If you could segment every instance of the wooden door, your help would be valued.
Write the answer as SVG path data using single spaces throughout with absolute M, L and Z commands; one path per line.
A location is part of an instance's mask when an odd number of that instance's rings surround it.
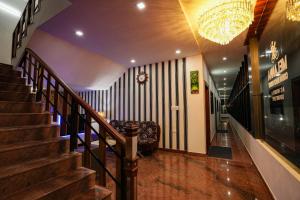
M 206 143 L 207 151 L 210 145 L 210 102 L 209 89 L 206 85 L 205 88 L 205 106 L 206 122 Z

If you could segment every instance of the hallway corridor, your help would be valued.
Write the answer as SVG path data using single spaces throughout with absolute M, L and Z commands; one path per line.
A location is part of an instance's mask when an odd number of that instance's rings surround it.
M 138 185 L 138 198 L 145 200 L 160 200 L 164 199 L 173 200 L 187 200 L 218 199 L 252 200 L 256 199 L 263 200 L 273 199 L 268 189 L 253 163 L 241 141 L 232 131 L 229 126 L 229 133 L 218 133 L 215 138 L 212 144 L 217 145 L 232 147 L 233 160 L 229 160 L 196 155 L 198 156 L 162 151 L 161 150 L 148 157 L 143 158 L 139 160 Z

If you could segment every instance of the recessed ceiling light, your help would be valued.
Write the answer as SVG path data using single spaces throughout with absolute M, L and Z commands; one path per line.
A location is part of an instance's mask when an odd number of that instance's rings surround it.
M 85 34 L 80 30 L 76 30 L 75 33 L 78 37 L 81 37 Z
M 226 79 L 228 78 L 224 78 L 224 81 L 228 80 Z
M 227 60 L 227 57 L 223 57 L 222 60 L 225 61 Z
M 226 83 L 223 84 L 226 85 Z
M 224 74 L 225 73 L 228 71 L 224 70 Z
M 132 60 L 129 62 L 134 63 L 137 61 L 135 59 L 130 59 Z
M 181 52 L 180 48 L 179 50 L 178 48 L 175 52 L 176 54 L 180 54 Z
M 144 2 L 138 2 L 136 5 L 139 10 L 142 10 L 146 8 L 146 6 Z

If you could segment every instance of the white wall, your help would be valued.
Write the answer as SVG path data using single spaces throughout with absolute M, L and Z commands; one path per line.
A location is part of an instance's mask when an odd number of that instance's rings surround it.
M 300 200 L 300 177 L 299 170 L 292 167 L 282 156 L 266 143 L 264 141 L 253 138 L 251 134 L 238 123 L 234 118 L 230 116 L 230 121 L 231 125 L 239 135 L 247 150 L 258 169 L 263 178 L 270 190 L 275 199 L 280 200 Z
M 60 12 L 71 4 L 68 0 L 42 0 L 42 4 L 41 11 L 35 15 L 35 20 L 33 24 L 29 26 L 27 36 L 23 39 L 22 43 L 22 47 L 17 50 L 17 56 L 12 62 L 11 58 L 12 44 L 12 35 L 20 19 L 21 18 L 10 14 L 0 9 L 0 36 L 1 34 L 0 41 L 0 63 L 11 64 L 16 65 L 26 46 L 36 28 L 43 23 L 52 17 Z M 22 13 L 27 3 L 27 0 L 0 0 L 0 2 L 4 3 L 19 11 Z
M 16 16 L 4 11 L 0 9 L 0 63 L 11 64 L 11 59 L 12 39 L 12 35 L 15 28 L 20 18 Z M 26 5 L 26 1 L 14 0 L 0 0 L 0 3 L 3 3 L 17 10 L 21 13 L 24 9 Z
M 107 89 L 113 81 L 121 75 L 127 68 L 124 67 L 100 55 L 74 45 L 40 30 L 36 30 L 28 46 L 30 48 L 36 52 L 62 79 L 74 89 L 79 90 L 82 88 L 95 89 L 93 88 L 102 89 Z
M 220 124 L 219 123 L 220 112 L 216 109 L 215 101 L 213 101 L 214 107 L 214 112 L 212 115 L 211 110 L 211 105 L 209 105 L 210 113 L 210 140 L 212 141 L 217 131 L 217 129 L 216 125 Z M 211 99 L 211 92 L 212 92 L 214 97 L 216 97 L 218 101 L 220 100 L 219 97 L 218 91 L 212 78 L 210 74 L 204 58 L 203 62 L 204 66 L 204 78 L 209 88 L 210 92 L 209 94 Z M 212 101 L 208 102 L 211 103 L 211 102 Z

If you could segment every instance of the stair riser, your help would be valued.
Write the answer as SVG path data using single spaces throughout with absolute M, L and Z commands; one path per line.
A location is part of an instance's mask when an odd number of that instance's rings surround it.
M 49 139 L 53 139 L 59 136 L 59 127 L 53 126 L 49 127 L 34 128 L 26 129 L 22 129 L 5 131 L 1 131 L 1 128 L 0 131 L 0 145 L 3 144 L 8 144 L 24 142 L 31 141 L 44 141 Z
M 0 113 L 41 113 L 43 110 L 43 104 L 39 103 L 16 103 L 4 102 L 0 102 Z
M 0 114 L 0 127 L 10 127 L 14 126 L 33 125 L 37 125 L 46 124 L 50 124 L 51 120 L 50 116 L 48 113 L 44 113 L 42 114 L 31 114 L 21 115 L 23 114 L 17 115 L 4 115 Z
M 31 90 L 30 86 L 22 85 L 13 84 L 5 83 L 0 83 L 0 91 L 5 91 L 20 92 L 29 93 Z
M 4 82 L 18 84 L 25 84 L 25 82 L 26 80 L 22 78 L 14 77 L 11 75 L 7 76 L 0 76 L 0 82 Z
M 84 178 L 56 191 L 44 196 L 45 197 L 38 199 L 40 200 L 44 200 L 63 199 L 70 199 L 70 198 L 87 191 L 95 185 L 95 178 L 96 178 L 95 174 L 90 174 Z
M 60 175 L 76 169 L 81 166 L 81 160 L 80 156 L 79 156 L 74 157 L 56 162 L 57 163 L 52 163 L 48 165 L 43 166 L 39 168 L 32 169 L 28 171 L 17 174 L 16 175 L 0 179 L 0 190 L 1 194 L 11 194 L 31 186 L 38 183 L 45 181 L 50 178 L 53 178 Z
M 21 77 L 21 72 L 20 71 L 10 70 L 0 70 L 0 74 L 1 78 L 2 76 L 17 77 Z
M 8 151 L 2 152 L 0 152 L 0 167 L 21 163 L 26 161 L 45 157 L 49 156 L 53 156 L 69 152 L 69 141 L 67 140 L 62 140 L 58 142 L 49 143 L 45 144 L 44 143 L 38 146 L 25 147 L 23 148 L 17 149 L 13 149 Z
M 30 102 L 34 101 L 35 97 L 35 94 L 24 93 L 20 93 L 4 92 L 0 92 L 0 101 L 15 101 L 26 102 Z
M 0 65 L 0 70 L 13 70 L 13 69 L 11 65 L 1 64 Z

